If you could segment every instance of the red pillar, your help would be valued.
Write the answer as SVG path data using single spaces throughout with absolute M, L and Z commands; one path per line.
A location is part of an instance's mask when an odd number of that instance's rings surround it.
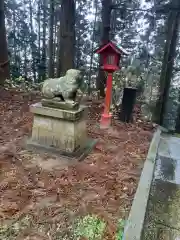
M 106 89 L 105 104 L 104 111 L 101 117 L 100 126 L 102 128 L 108 128 L 111 124 L 112 115 L 110 113 L 110 109 L 112 94 L 112 85 L 113 75 L 112 73 L 108 73 L 108 75 Z

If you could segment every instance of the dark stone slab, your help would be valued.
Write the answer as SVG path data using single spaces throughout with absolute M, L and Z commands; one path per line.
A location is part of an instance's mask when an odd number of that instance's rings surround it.
M 179 159 L 180 161 L 180 138 L 175 137 L 171 137 L 169 140 L 169 146 L 171 158 L 175 159 Z
M 145 223 L 144 227 L 151 225 L 162 224 L 171 228 L 171 227 L 175 229 L 180 230 L 180 187 L 179 185 L 161 180 L 156 179 L 153 183 L 151 189 L 148 205 L 145 218 Z
M 87 142 L 87 143 L 84 148 L 80 149 L 77 150 L 71 153 L 65 152 L 62 151 L 56 148 L 44 146 L 34 142 L 33 143 L 30 139 L 26 141 L 26 149 L 35 152 L 41 152 L 51 154 L 59 155 L 67 158 L 72 160 L 75 159 L 79 161 L 80 161 L 87 157 L 87 156 L 91 151 L 93 149 L 97 142 L 97 140 L 93 139 L 89 139 Z
M 151 184 L 153 179 L 153 175 L 155 166 L 157 151 L 159 144 L 161 131 L 158 127 L 158 129 L 154 134 L 148 153 L 144 166 L 138 186 L 133 202 L 127 223 L 124 230 L 123 240 L 140 240 L 143 228 L 146 213 L 146 209 L 148 204 L 149 194 L 151 188 Z
M 174 159 L 179 159 L 180 161 L 180 138 L 176 137 L 169 136 L 167 135 L 163 135 L 161 138 L 160 144 L 158 150 L 158 154 L 163 156 L 167 156 L 168 158 L 168 156 Z
M 158 149 L 158 154 L 162 156 L 170 157 L 170 153 L 169 149 L 168 138 L 167 137 L 163 137 L 163 139 L 161 136 L 161 138 Z
M 156 163 L 154 178 L 156 179 L 160 179 L 166 181 L 171 182 L 176 184 L 180 184 L 180 160 L 174 159 L 168 157 L 162 156 L 158 156 Z
M 142 237 L 141 240 L 176 240 L 180 239 L 180 231 L 175 229 L 170 228 L 160 224 L 149 224 L 147 225 L 146 225 L 143 231 Z
M 124 233 L 124 240 L 180 240 L 180 139 L 175 138 L 169 135 L 165 136 L 165 133 L 161 138 L 160 143 L 156 149 L 155 156 L 157 153 L 156 161 L 154 161 L 155 168 L 149 168 L 155 170 L 150 183 L 148 183 L 148 194 L 146 194 L 146 202 L 144 198 L 145 191 L 138 194 L 139 196 L 138 201 L 140 204 L 135 206 L 136 198 L 134 199 L 128 223 Z M 140 182 L 145 182 L 142 174 Z M 146 171 L 147 177 L 151 172 Z M 143 212 L 146 217 L 142 218 L 142 212 Z M 131 213 L 133 213 L 133 217 L 132 218 Z

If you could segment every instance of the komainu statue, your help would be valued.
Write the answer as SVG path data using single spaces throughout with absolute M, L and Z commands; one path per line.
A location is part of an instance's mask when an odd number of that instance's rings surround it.
M 82 93 L 80 89 L 82 82 L 82 78 L 83 80 L 82 74 L 80 70 L 73 69 L 69 69 L 66 73 L 65 76 L 58 78 L 53 78 L 45 80 L 43 84 L 42 91 L 43 98 L 42 101 L 42 105 L 46 107 L 50 107 L 68 110 L 77 110 L 79 107 L 79 103 L 77 99 L 77 93 L 82 94 Z

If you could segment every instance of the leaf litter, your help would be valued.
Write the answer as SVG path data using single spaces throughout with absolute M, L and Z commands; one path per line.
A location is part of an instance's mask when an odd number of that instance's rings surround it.
M 95 101 L 88 102 L 89 110 L 87 125 L 87 129 L 89 136 L 98 140 L 97 145 L 84 161 L 80 162 L 76 161 L 69 163 L 65 161 L 59 161 L 58 157 L 45 155 L 29 152 L 22 148 L 26 136 L 30 136 L 33 119 L 33 115 L 29 111 L 30 104 L 40 101 L 40 96 L 31 94 L 27 95 L 11 90 L 0 89 L 1 100 L 0 105 L 0 144 L 1 142 L 0 152 L 0 239 L 54 239 L 75 239 L 73 233 L 77 220 L 81 217 L 89 215 L 95 215 L 105 223 L 106 227 L 103 239 L 115 239 L 116 232 L 118 228 L 119 219 L 127 219 L 140 176 L 143 165 L 155 127 L 151 123 L 143 122 L 140 118 L 140 107 L 136 106 L 134 113 L 134 123 L 130 124 L 122 123 L 117 120 L 113 120 L 112 128 L 106 130 L 99 129 L 99 121 L 103 105 Z

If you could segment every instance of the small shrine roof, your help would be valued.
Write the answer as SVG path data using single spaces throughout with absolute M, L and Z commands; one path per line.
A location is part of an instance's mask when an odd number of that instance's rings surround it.
M 129 55 L 129 53 L 124 49 L 120 46 L 116 45 L 114 42 L 110 41 L 106 44 L 104 44 L 100 46 L 100 47 L 95 50 L 95 52 L 99 54 L 100 53 L 106 49 L 110 47 L 116 52 L 116 53 L 121 54 Z

